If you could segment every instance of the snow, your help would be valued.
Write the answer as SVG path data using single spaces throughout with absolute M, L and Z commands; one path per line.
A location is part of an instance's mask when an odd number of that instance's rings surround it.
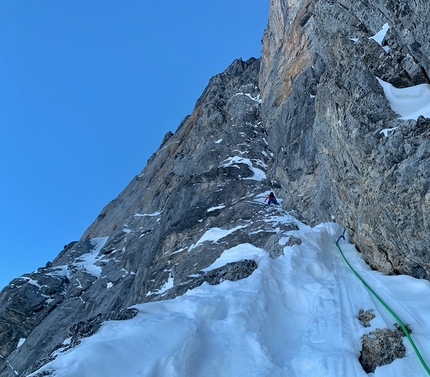
M 107 241 L 109 237 L 102 237 L 98 238 L 94 238 L 90 239 L 91 244 L 93 247 L 90 253 L 84 254 L 80 256 L 77 262 L 73 264 L 77 269 L 83 270 L 96 277 L 100 277 L 102 271 L 101 267 L 96 265 L 98 255 L 100 251 L 103 247 Z
M 82 339 L 81 344 L 63 353 L 37 372 L 53 370 L 55 377 L 106 377 L 129 376 L 176 377 L 184 376 L 203 377 L 255 376 L 280 377 L 372 376 L 376 377 L 425 376 L 425 372 L 409 344 L 404 340 L 407 351 L 406 357 L 377 369 L 373 374 L 366 375 L 358 361 L 360 350 L 360 336 L 377 328 L 393 328 L 394 320 L 353 274 L 342 258 L 334 242 L 344 229 L 331 222 L 312 228 L 298 222 L 299 230 L 284 232 L 283 237 L 294 236 L 302 239 L 302 244 L 284 247 L 284 255 L 272 260 L 264 250 L 249 244 L 241 244 L 226 250 L 206 271 L 227 263 L 252 257 L 259 266 L 248 278 L 233 282 L 228 280 L 214 286 L 206 283 L 174 299 L 135 305 L 139 312 L 135 318 L 125 321 L 106 321 L 95 335 Z M 343 252 L 353 267 L 380 296 L 413 330 L 412 336 L 425 360 L 430 363 L 430 299 L 430 282 L 406 276 L 386 276 L 371 270 L 348 239 L 340 242 Z M 373 309 L 376 315 L 369 328 L 364 328 L 357 319 L 358 309 Z M 198 242 L 219 240 L 230 231 L 213 228 L 206 232 Z M 265 217 L 272 223 L 290 222 L 293 217 L 280 211 L 280 215 Z M 171 273 L 161 292 L 173 285 Z
M 225 205 L 223 204 L 221 205 L 209 208 L 206 212 L 210 212 L 225 208 Z
M 254 176 L 247 178 L 243 178 L 246 180 L 250 180 L 261 181 L 265 179 L 266 179 L 266 175 L 262 170 L 257 168 L 253 166 L 253 164 L 250 159 L 244 158 L 237 156 L 233 156 L 235 157 L 230 157 L 221 163 L 220 167 L 228 167 L 232 166 L 238 168 L 237 164 L 246 164 L 249 168 L 254 174 Z M 257 162 L 261 167 L 261 164 L 266 165 L 259 160 Z
M 163 211 L 158 211 L 153 213 L 147 214 L 140 214 L 138 213 L 134 214 L 134 217 L 155 217 L 159 216 L 162 212 Z
M 18 348 L 25 342 L 26 338 L 20 338 L 18 342 L 17 347 Z
M 235 96 L 241 96 L 239 95 L 245 96 L 258 103 L 262 103 L 262 101 L 259 94 L 255 97 L 254 97 L 250 94 L 249 93 L 245 93 L 239 92 L 241 93 L 236 93 Z
M 41 287 L 36 280 L 34 280 L 30 278 L 28 278 L 28 284 L 30 284 L 36 286 L 37 288 L 41 288 Z
M 224 251 L 220 257 L 210 266 L 202 270 L 206 272 L 223 266 L 228 263 L 234 262 L 246 259 L 251 259 L 257 261 L 259 261 L 262 257 L 266 256 L 266 252 L 264 250 L 247 243 L 248 244 L 241 244 L 237 246 L 230 249 Z
M 58 266 L 54 267 L 54 270 L 48 273 L 47 274 L 47 275 L 52 276 L 64 276 L 68 277 L 69 275 L 69 274 L 68 270 L 67 265 L 61 265 L 63 266 Z
M 392 128 L 387 128 L 380 131 L 380 133 L 384 134 L 385 137 L 388 137 L 389 133 L 390 132 L 395 130 L 399 127 L 394 127 Z
M 189 250 L 193 248 L 198 246 L 204 242 L 208 241 L 213 242 L 217 242 L 221 239 L 238 230 L 241 229 L 245 228 L 247 226 L 238 226 L 236 227 L 228 230 L 215 227 L 210 229 L 206 231 L 203 235 L 197 242 L 194 246 L 190 247 Z
M 154 294 L 162 295 L 165 292 L 174 286 L 174 279 L 172 276 L 171 272 L 170 271 L 168 279 L 162 287 L 160 287 L 160 289 L 155 291 L 151 291 L 146 294 L 147 297 Z
M 430 84 L 422 84 L 406 88 L 396 88 L 392 85 L 378 78 L 377 79 L 384 91 L 386 97 L 389 102 L 392 109 L 394 111 L 401 116 L 401 119 L 405 120 L 412 119 L 417 120 L 420 115 L 429 118 L 430 116 Z
M 382 43 L 385 36 L 389 28 L 389 26 L 386 22 L 386 24 L 384 24 L 379 32 L 373 36 L 369 38 L 374 40 L 379 44 L 382 46 Z

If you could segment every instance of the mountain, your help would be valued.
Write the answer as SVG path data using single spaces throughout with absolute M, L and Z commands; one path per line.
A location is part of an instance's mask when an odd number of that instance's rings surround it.
M 236 60 L 222 73 L 211 78 L 192 113 L 183 120 L 175 133 L 168 133 L 141 173 L 119 195 L 107 205 L 78 242 L 69 242 L 52 262 L 34 272 L 15 279 L 0 292 L 0 376 L 64 375 L 70 360 L 61 355 L 80 355 L 88 339 L 98 339 L 110 329 L 130 334 L 134 326 L 159 326 L 162 343 L 169 342 L 169 332 L 181 332 L 192 316 L 198 323 L 189 343 L 185 339 L 192 335 L 186 331 L 182 335 L 172 335 L 177 348 L 165 348 L 166 356 L 153 350 L 153 364 L 137 364 L 133 375 L 193 375 L 197 356 L 189 356 L 204 350 L 206 364 L 222 365 L 214 351 L 229 347 L 231 353 L 220 375 L 240 374 L 234 366 L 235 353 L 240 346 L 268 348 L 268 353 L 249 351 L 236 359 L 240 364 L 252 361 L 263 369 L 258 371 L 252 367 L 250 375 L 306 375 L 319 368 L 325 375 L 364 375 L 358 361 L 362 329 L 351 323 L 351 316 L 360 309 L 377 311 L 377 322 L 392 328 L 392 320 L 388 320 L 355 283 L 353 274 L 346 275 L 334 239 L 343 228 L 322 223 L 334 222 L 344 227 L 363 260 L 379 273 L 364 267 L 353 246 L 348 245 L 349 254 L 372 281 L 383 286 L 388 297 L 407 299 L 407 294 L 392 287 L 399 283 L 418 291 L 415 299 L 429 292 L 430 131 L 429 106 L 430 33 L 427 17 L 430 6 L 425 1 L 271 0 L 261 59 Z M 247 315 L 236 322 L 229 314 L 243 309 L 231 300 L 249 295 L 250 302 L 244 304 L 249 317 L 256 310 L 256 320 L 245 326 Z M 324 313 L 328 311 L 334 323 L 329 321 L 340 332 L 349 324 L 346 332 L 333 340 L 324 324 Z M 189 298 L 203 295 L 193 316 L 184 309 Z M 282 206 L 265 208 L 264 197 L 273 190 Z M 334 293 L 336 283 L 351 286 L 359 301 L 353 304 L 353 294 L 343 290 Z M 332 349 L 332 359 L 348 353 L 336 369 L 324 350 Z M 428 332 L 411 329 L 420 336 L 420 344 L 429 344 Z M 417 315 L 408 317 L 409 325 L 428 323 Z M 343 321 L 336 320 L 340 309 L 350 307 Z M 68 360 L 59 375 L 50 367 Z M 158 311 L 173 322 L 156 321 Z M 106 371 L 86 371 L 88 376 L 106 375 Z M 194 375 L 218 375 L 203 368 Z M 261 290 L 262 308 L 250 304 L 260 298 L 257 294 Z M 311 355 L 319 355 L 321 363 L 311 364 Z M 216 320 L 229 320 L 217 329 Z M 85 368 L 69 376 L 82 376 Z M 280 319 L 289 315 L 294 324 Z M 220 331 L 218 337 L 203 333 Z M 251 341 L 258 334 L 266 340 Z M 156 315 L 146 322 L 145 313 Z M 311 239 L 319 238 L 313 250 Z M 303 280 L 304 288 L 292 282 Z M 411 275 L 380 277 L 380 271 L 386 275 Z M 277 334 L 278 322 L 284 335 Z M 312 353 L 319 341 L 322 348 Z M 394 346 L 397 341 L 383 340 Z M 236 337 L 247 339 L 244 345 Z

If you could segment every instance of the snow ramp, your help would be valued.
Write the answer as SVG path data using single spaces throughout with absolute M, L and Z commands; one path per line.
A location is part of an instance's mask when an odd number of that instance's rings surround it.
M 41 368 L 38 372 L 49 371 L 56 377 L 116 377 L 120 376 L 177 377 L 263 376 L 280 377 L 374 376 L 379 377 L 422 376 L 426 374 L 411 348 L 405 341 L 406 357 L 377 368 L 373 374 L 366 374 L 358 361 L 361 348 L 361 336 L 377 328 L 394 328 L 394 321 L 354 275 L 344 261 L 333 241 L 344 231 L 338 224 L 328 223 L 311 228 L 301 225 L 299 230 L 288 231 L 285 235 L 302 239 L 301 245 L 285 246 L 283 255 L 275 259 L 270 258 L 265 251 L 249 244 L 243 244 L 228 255 L 228 261 L 252 256 L 259 266 L 248 278 L 237 281 L 225 281 L 215 287 L 206 283 L 175 299 L 136 305 L 139 313 L 135 318 L 125 321 L 107 321 L 96 334 L 83 340 L 78 346 L 59 355 L 55 360 Z M 414 331 L 412 335 L 422 351 L 430 348 L 430 323 L 429 282 L 405 276 L 386 276 L 371 270 L 361 258 L 355 247 L 347 241 L 342 241 L 342 249 L 349 261 L 360 274 Z M 376 316 L 366 329 L 357 318 L 360 309 L 373 310 Z M 423 357 L 430 361 L 428 353 L 423 351 Z

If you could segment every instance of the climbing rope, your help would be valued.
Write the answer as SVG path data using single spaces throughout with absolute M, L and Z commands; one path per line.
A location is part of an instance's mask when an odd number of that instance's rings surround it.
M 344 260 L 349 267 L 355 275 L 364 285 L 369 291 L 382 305 L 394 318 L 399 325 L 402 329 L 409 341 L 422 365 L 426 371 L 430 377 L 430 370 L 421 355 L 413 340 L 412 339 L 408 330 L 403 322 L 396 314 L 378 295 L 369 285 L 355 270 L 348 261 L 343 252 L 339 244 L 340 240 L 343 239 L 345 240 L 345 236 L 346 228 L 343 232 L 338 238 L 335 242 L 338 249 Z

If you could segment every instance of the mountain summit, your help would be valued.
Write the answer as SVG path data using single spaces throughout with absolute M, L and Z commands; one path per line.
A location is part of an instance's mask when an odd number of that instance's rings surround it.
M 185 117 L 175 133 L 168 133 L 145 167 L 114 200 L 107 205 L 79 241 L 68 243 L 52 262 L 34 272 L 13 280 L 0 294 L 0 376 L 35 376 L 246 376 L 360 376 L 388 364 L 377 376 L 401 375 L 406 368 L 422 372 L 383 313 L 345 265 L 336 248 L 335 239 L 346 229 L 345 249 L 360 273 L 383 290 L 399 310 L 429 293 L 430 263 L 429 245 L 430 175 L 430 85 L 429 5 L 427 1 L 331 0 L 271 0 L 261 59 L 235 60 L 224 72 L 211 78 L 190 116 Z M 371 318 L 376 313 L 369 338 L 389 342 L 391 351 L 375 351 L 366 357 L 365 335 L 370 333 L 356 319 L 361 308 Z M 408 326 L 430 325 L 427 318 L 406 311 Z M 414 329 L 422 346 L 430 344 L 428 331 Z M 281 206 L 266 206 L 264 199 L 273 190 Z M 388 341 L 375 331 L 382 327 L 391 332 Z M 398 284 L 415 290 L 408 295 Z M 394 364 L 406 355 L 405 364 Z

